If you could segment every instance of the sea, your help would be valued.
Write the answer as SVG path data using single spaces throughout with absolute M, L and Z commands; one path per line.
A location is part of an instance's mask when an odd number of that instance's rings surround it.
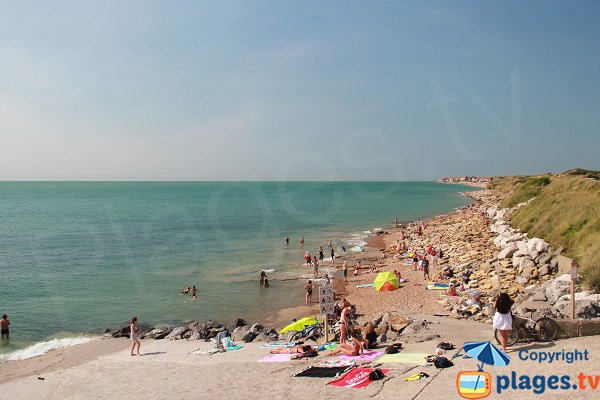
M 305 250 L 317 255 L 321 244 L 329 256 L 327 244 L 330 239 L 336 254 L 350 257 L 359 252 L 373 232 L 392 227 L 396 217 L 401 222 L 419 220 L 445 213 L 469 203 L 469 199 L 461 194 L 474 188 L 428 182 L 0 182 L 0 313 L 7 314 L 11 322 L 10 340 L 0 340 L 0 361 L 24 359 L 58 348 L 90 340 L 88 336 L 120 327 L 135 315 L 146 324 L 176 324 L 191 320 L 213 319 L 226 324 L 239 316 L 250 322 L 259 321 L 281 309 L 303 304 L 303 284 L 311 273 L 304 265 Z M 198 287 L 198 298 L 194 300 L 179 292 L 191 285 Z M 271 287 L 261 289 L 257 282 L 261 270 L 266 271 Z M 286 235 L 291 240 L 287 246 L 284 242 Z M 299 244 L 300 237 L 304 237 L 304 246 Z M 329 261 L 320 268 L 326 271 Z

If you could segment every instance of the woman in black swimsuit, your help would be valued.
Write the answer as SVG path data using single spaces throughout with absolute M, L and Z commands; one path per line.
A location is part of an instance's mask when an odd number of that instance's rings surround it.
M 303 287 L 306 291 L 306 296 L 305 300 L 306 304 L 308 304 L 312 302 L 312 291 L 313 289 L 312 280 L 308 280 L 307 284 Z

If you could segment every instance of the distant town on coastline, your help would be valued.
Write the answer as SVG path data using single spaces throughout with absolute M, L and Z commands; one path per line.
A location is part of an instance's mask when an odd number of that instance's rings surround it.
M 494 177 L 472 176 L 462 176 L 460 177 L 444 177 L 439 179 L 438 182 L 446 183 L 457 182 L 461 182 L 482 183 L 488 183 L 492 182 L 493 178 Z

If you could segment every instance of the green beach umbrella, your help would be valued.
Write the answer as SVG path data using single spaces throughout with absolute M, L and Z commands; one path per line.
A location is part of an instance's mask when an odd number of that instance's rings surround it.
M 392 291 L 398 289 L 399 285 L 399 281 L 397 277 L 393 273 L 388 271 L 389 272 L 380 272 L 375 279 L 374 284 L 375 290 L 381 292 Z

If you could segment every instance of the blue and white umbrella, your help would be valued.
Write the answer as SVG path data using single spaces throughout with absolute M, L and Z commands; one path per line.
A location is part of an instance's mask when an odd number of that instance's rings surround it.
M 476 359 L 482 363 L 480 370 L 483 366 L 483 364 L 488 364 L 494 366 L 507 366 L 510 362 L 510 358 L 494 345 L 490 341 L 484 342 L 465 342 L 463 348 L 468 355 Z

